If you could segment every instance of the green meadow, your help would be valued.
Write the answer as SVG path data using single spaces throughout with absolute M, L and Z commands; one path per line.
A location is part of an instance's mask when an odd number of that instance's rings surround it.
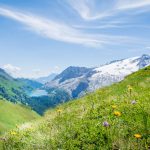
M 14 104 L 5 100 L 0 100 L 0 135 L 5 133 L 7 131 L 16 127 L 16 125 L 22 124 L 22 123 L 37 119 L 40 117 L 40 116 L 29 108 L 20 104 Z

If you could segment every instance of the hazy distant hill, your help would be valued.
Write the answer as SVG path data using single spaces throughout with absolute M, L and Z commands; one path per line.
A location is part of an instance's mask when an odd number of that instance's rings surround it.
M 43 84 L 44 84 L 53 80 L 57 75 L 58 74 L 53 73 L 51 74 L 50 75 L 45 77 L 41 77 L 36 79 L 35 80 Z

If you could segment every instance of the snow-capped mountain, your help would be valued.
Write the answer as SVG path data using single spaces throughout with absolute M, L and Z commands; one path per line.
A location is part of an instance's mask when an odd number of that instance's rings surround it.
M 86 91 L 91 92 L 97 89 L 102 87 L 107 86 L 113 83 L 118 82 L 124 79 L 124 77 L 145 67 L 149 65 L 150 65 L 150 55 L 143 55 L 140 57 L 135 57 L 121 60 L 113 61 L 105 65 L 98 67 L 93 68 L 77 67 L 70 67 L 65 70 L 60 74 L 55 77 L 52 81 L 45 84 L 46 89 L 47 88 L 61 88 L 67 91 L 73 98 L 78 97 L 84 94 L 85 92 Z

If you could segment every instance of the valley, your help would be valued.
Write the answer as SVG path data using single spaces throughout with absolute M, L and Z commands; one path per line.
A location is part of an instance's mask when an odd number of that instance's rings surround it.
M 116 60 L 106 64 L 99 67 L 88 68 L 84 67 L 75 67 L 71 66 L 67 68 L 58 75 L 54 74 L 42 78 L 36 79 L 14 78 L 8 74 L 5 70 L 1 69 L 0 72 L 0 97 L 5 99 L 11 102 L 25 105 L 29 107 L 41 115 L 43 115 L 45 111 L 51 107 L 52 109 L 58 105 L 68 101 L 74 99 L 81 97 L 88 93 L 94 92 L 96 90 L 100 88 L 105 87 L 122 80 L 128 75 L 145 67 L 150 65 L 150 56 L 145 54 L 143 56 L 119 60 Z M 42 83 L 38 82 L 39 79 Z
M 128 149 L 138 149 L 142 150 L 147 149 L 150 145 L 149 129 L 150 127 L 150 113 L 149 109 L 150 105 L 149 101 L 150 93 L 150 84 L 146 84 L 150 81 L 150 67 L 147 67 L 126 77 L 123 81 L 119 82 L 107 87 L 102 88 L 91 94 L 88 94 L 80 99 L 74 100 L 47 111 L 42 119 L 35 122 L 31 123 L 31 125 L 23 130 L 15 129 L 3 136 L 4 140 L 1 144 L 4 149 L 11 147 L 13 149 L 22 149 L 26 150 L 31 149 L 95 149 L 101 148 L 99 149 L 124 149 L 128 147 Z
M 0 150 L 150 150 L 150 41 L 150 0 L 0 0 Z
M 36 97 L 47 96 L 48 94 L 46 90 L 36 89 L 30 93 L 29 96 L 32 97 Z
M 137 129 L 137 133 L 141 134 L 143 138 L 141 141 L 141 148 L 149 146 L 149 141 L 148 128 L 150 122 L 149 113 L 149 89 L 150 73 L 149 67 L 150 63 L 150 55 L 144 55 L 142 56 L 112 62 L 97 68 L 74 67 L 70 67 L 44 84 L 31 79 L 17 78 L 12 77 L 2 69 L 0 71 L 0 97 L 1 95 L 0 104 L 0 135 L 6 140 L 0 144 L 4 149 L 10 147 L 16 149 L 20 149 L 23 144 L 24 149 L 34 149 L 31 142 L 27 140 L 32 139 L 36 145 L 38 141 L 44 149 L 51 147 L 51 149 L 67 149 L 70 147 L 76 147 L 80 149 L 90 146 L 94 149 L 100 146 L 104 149 L 106 149 L 114 145 L 113 147 L 122 147 L 128 143 L 128 147 L 133 147 L 135 140 L 128 136 L 129 143 L 123 138 L 135 133 L 130 130 L 136 127 Z M 109 138 L 106 130 L 102 125 L 104 121 L 111 125 L 108 130 L 115 133 L 116 137 L 111 134 Z M 15 128 L 17 126 L 26 125 L 26 124 L 30 123 L 29 132 L 28 128 L 22 131 Z M 133 125 L 129 116 L 126 118 L 125 114 L 131 113 L 135 118 L 135 125 Z M 122 133 L 118 130 L 114 130 L 113 125 L 117 126 L 117 122 L 121 126 L 123 126 Z M 116 119 L 111 113 L 115 112 L 115 108 L 122 120 Z M 77 143 L 82 141 L 84 143 L 79 147 L 74 143 L 76 140 Z M 38 139 L 38 134 L 47 139 Z M 121 141 L 118 143 L 114 143 L 117 137 Z M 52 136 L 46 135 L 48 130 Z M 20 138 L 27 142 L 20 142 Z M 101 142 L 97 139 L 100 135 Z M 135 106 L 132 113 L 131 108 Z M 134 127 L 128 128 L 131 124 Z M 132 106 L 133 101 L 136 105 Z M 143 116 L 146 120 L 142 121 Z M 50 140 L 51 145 L 47 144 Z M 85 131 L 86 135 L 82 131 L 89 129 Z M 93 131 L 93 139 L 91 136 Z M 61 141 L 56 140 L 61 138 Z M 66 142 L 66 145 L 61 143 Z M 96 127 L 92 125 L 97 124 Z M 15 133 L 11 135 L 12 131 Z M 15 138 L 17 134 L 18 139 Z M 124 137 L 120 137 L 121 134 Z M 88 146 L 86 143 L 88 140 Z M 100 130 L 101 133 L 97 132 Z

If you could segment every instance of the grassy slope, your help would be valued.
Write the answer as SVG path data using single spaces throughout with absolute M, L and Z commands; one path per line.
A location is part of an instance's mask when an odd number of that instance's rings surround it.
M 32 129 L 28 130 L 28 129 L 21 131 L 16 128 L 15 135 L 7 135 L 4 144 L 5 149 L 39 149 L 54 149 L 77 150 L 84 149 L 91 150 L 124 149 L 138 149 L 142 150 L 147 149 L 150 144 L 150 136 L 149 138 L 150 130 L 150 99 L 150 67 L 148 67 L 127 77 L 124 81 L 102 89 L 98 90 L 94 93 L 86 96 L 80 99 L 75 101 L 71 101 L 65 104 L 61 105 L 57 108 L 48 111 L 42 121 L 37 122 L 32 125 Z M 103 121 L 107 121 L 110 125 L 109 127 L 103 127 Z M 134 138 L 134 134 L 139 134 L 143 137 L 139 139 Z M 119 111 L 121 114 L 121 116 L 115 116 L 113 111 Z M 130 93 L 128 86 L 129 84 L 133 88 Z M 136 104 L 131 104 L 132 99 L 136 101 Z M 111 108 L 114 104 L 117 108 Z
M 18 104 L 14 104 L 10 102 L 4 100 L 0 100 L 0 134 L 1 134 L 11 129 L 16 127 L 17 124 L 21 124 L 25 122 L 33 120 L 39 118 L 39 115 L 34 112 L 28 108 L 24 106 L 22 106 Z
M 29 93 L 33 90 L 42 86 L 42 84 L 38 83 L 38 82 L 26 79 L 20 78 L 21 79 L 16 79 L 12 77 L 3 70 L 0 67 L 0 99 L 4 98 L 8 100 L 8 101 L 15 102 L 15 103 L 18 102 L 24 104 L 28 103 L 28 98 L 29 100 L 28 93 Z

